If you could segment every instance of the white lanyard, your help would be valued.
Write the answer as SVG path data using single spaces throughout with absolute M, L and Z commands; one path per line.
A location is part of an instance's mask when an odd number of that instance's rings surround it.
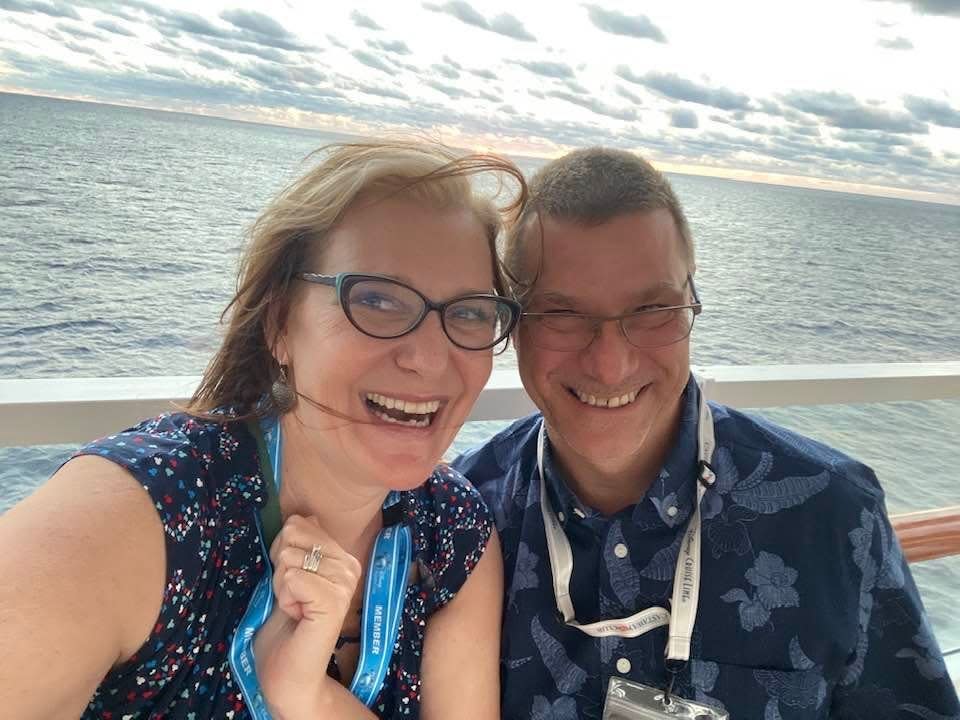
M 700 574 L 700 537 L 701 525 L 700 504 L 706 488 L 716 481 L 710 465 L 715 445 L 712 416 L 702 388 L 698 386 L 699 394 L 698 461 L 697 495 L 694 510 L 684 534 L 675 572 L 671 607 L 673 615 L 664 608 L 652 607 L 625 618 L 604 620 L 588 624 L 579 624 L 576 620 L 569 589 L 569 585 L 573 567 L 573 557 L 569 542 L 549 501 L 547 493 L 543 459 L 545 442 L 545 427 L 542 421 L 538 437 L 537 456 L 540 485 L 540 498 L 557 607 L 566 624 L 594 637 L 615 636 L 633 638 L 664 625 L 669 625 L 669 636 L 666 652 L 667 660 L 688 660 L 699 596 Z

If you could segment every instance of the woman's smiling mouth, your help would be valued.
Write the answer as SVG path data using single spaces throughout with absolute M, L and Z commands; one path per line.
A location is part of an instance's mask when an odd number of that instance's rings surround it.
M 366 405 L 374 416 L 388 423 L 417 428 L 424 428 L 429 427 L 437 415 L 441 404 L 440 400 L 432 400 L 420 402 L 414 402 L 377 393 L 368 392 L 365 396 Z

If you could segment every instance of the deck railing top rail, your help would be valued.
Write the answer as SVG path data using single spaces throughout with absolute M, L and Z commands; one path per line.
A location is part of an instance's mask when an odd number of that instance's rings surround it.
M 140 420 L 174 408 L 174 403 L 185 403 L 200 380 L 196 375 L 156 377 L 0 379 L 0 447 L 82 442 L 131 425 Z M 909 400 L 960 399 L 960 361 L 941 362 L 821 365 L 702 366 L 694 370 L 704 379 L 708 397 L 731 406 L 752 408 L 796 405 L 847 404 Z M 497 369 L 492 375 L 468 419 L 473 420 L 506 420 L 519 417 L 535 410 L 514 369 Z

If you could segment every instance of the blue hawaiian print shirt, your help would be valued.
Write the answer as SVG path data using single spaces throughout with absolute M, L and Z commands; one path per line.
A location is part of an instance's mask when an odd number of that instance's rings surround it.
M 960 718 L 957 696 L 885 510 L 882 491 L 871 469 L 836 451 L 763 420 L 711 403 L 717 446 L 713 460 L 718 482 L 704 495 L 700 600 L 689 661 L 677 674 L 673 690 L 686 698 L 725 708 L 733 719 L 835 718 L 872 720 Z M 594 638 L 563 624 L 557 613 L 539 498 L 536 444 L 542 417 L 538 414 L 519 420 L 484 445 L 461 456 L 453 464 L 479 488 L 493 512 L 502 540 L 505 565 L 505 594 L 502 645 L 502 704 L 504 718 L 569 720 L 601 717 L 608 681 L 614 675 L 663 688 L 669 677 L 663 660 L 668 628 L 660 627 L 636 638 Z M 654 605 L 669 608 L 676 558 L 696 497 L 698 390 L 691 378 L 684 395 L 680 431 L 667 462 L 641 502 L 612 516 L 602 516 L 576 499 L 547 451 L 544 461 L 548 495 L 568 538 L 574 556 L 571 596 L 579 623 L 627 616 Z

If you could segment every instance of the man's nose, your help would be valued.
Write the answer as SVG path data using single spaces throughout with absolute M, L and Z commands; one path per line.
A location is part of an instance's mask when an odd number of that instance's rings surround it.
M 592 343 L 583 351 L 586 368 L 597 381 L 605 385 L 616 386 L 632 375 L 636 369 L 638 349 L 628 342 L 616 320 L 607 320 L 598 324 Z

